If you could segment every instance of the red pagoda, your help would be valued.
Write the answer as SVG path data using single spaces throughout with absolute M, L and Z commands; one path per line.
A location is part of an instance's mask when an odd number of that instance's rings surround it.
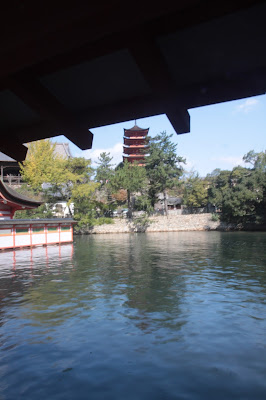
M 137 162 L 139 166 L 144 164 L 145 154 L 145 150 L 147 151 L 148 147 L 147 142 L 147 137 L 149 128 L 145 129 L 139 128 L 136 124 L 130 129 L 124 129 L 123 161 L 124 163 L 126 159 L 129 163 Z

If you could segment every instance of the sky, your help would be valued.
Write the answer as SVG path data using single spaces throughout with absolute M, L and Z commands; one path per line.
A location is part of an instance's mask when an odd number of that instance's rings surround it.
M 172 141 L 177 144 L 177 154 L 186 159 L 185 170 L 190 171 L 197 171 L 202 177 L 216 168 L 225 169 L 230 169 L 238 165 L 243 165 L 242 158 L 248 151 L 253 150 L 257 152 L 266 150 L 266 95 L 253 97 L 189 110 L 191 126 L 190 133 L 180 135 L 176 134 L 166 115 L 161 115 L 137 120 L 137 125 L 142 128 L 149 128 L 149 135 L 153 137 L 164 130 L 169 134 L 173 134 Z M 70 143 L 71 152 L 74 157 L 84 157 L 92 160 L 92 166 L 97 166 L 96 162 L 101 152 L 110 152 L 115 165 L 122 161 L 123 137 L 123 128 L 127 129 L 133 127 L 136 121 L 132 120 L 91 130 L 94 135 L 93 146 L 90 150 L 82 151 L 63 136 L 54 137 L 53 141 Z

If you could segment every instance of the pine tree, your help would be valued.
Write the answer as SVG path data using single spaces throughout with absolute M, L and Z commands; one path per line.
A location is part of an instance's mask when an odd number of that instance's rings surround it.
M 128 212 L 130 219 L 132 215 L 132 208 L 131 195 L 133 192 L 137 192 L 141 191 L 143 187 L 147 184 L 146 179 L 146 175 L 145 168 L 134 164 L 128 163 L 128 161 L 125 161 L 123 167 L 116 170 L 114 175 L 111 179 L 110 184 L 114 191 L 117 191 L 124 188 L 127 192 Z
M 181 164 L 185 163 L 185 159 L 177 155 L 176 151 L 177 145 L 171 142 L 170 138 L 174 135 L 167 135 L 165 131 L 153 138 L 149 138 L 149 155 L 146 157 L 145 166 L 150 185 L 149 192 L 149 196 L 153 207 L 159 193 L 163 193 L 164 199 L 165 214 L 168 215 L 166 195 L 166 190 L 173 188 L 183 171 Z

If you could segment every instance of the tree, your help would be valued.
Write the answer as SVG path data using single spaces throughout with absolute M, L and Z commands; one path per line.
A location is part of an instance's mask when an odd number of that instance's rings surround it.
M 35 192 L 41 191 L 43 183 L 59 182 L 62 178 L 64 169 L 62 159 L 54 153 L 55 145 L 48 139 L 46 140 L 42 140 L 30 143 L 28 146 L 28 154 L 26 160 L 20 164 L 20 171 L 24 181 L 28 183 L 32 188 Z
M 21 166 L 21 172 L 25 181 L 31 186 L 35 193 L 42 193 L 45 204 L 35 212 L 31 211 L 32 217 L 39 217 L 41 213 L 45 217 L 52 216 L 52 207 L 59 200 L 63 200 L 68 202 L 68 204 L 73 203 L 78 216 L 81 216 L 82 212 L 86 214 L 85 208 L 90 209 L 91 207 L 89 204 L 91 197 L 91 193 L 94 192 L 99 185 L 90 181 L 93 174 L 93 170 L 90 165 L 92 161 L 82 158 L 73 158 L 65 159 L 57 156 L 54 150 L 56 146 L 49 140 L 43 140 L 29 144 L 29 154 L 25 162 Z
M 244 154 L 243 161 L 246 163 L 250 163 L 253 167 L 254 169 L 259 170 L 259 169 L 264 171 L 265 173 L 266 171 L 266 152 L 255 153 L 254 150 L 250 150 L 245 156 Z
M 130 219 L 132 215 L 132 210 L 131 195 L 133 192 L 137 192 L 142 190 L 146 183 L 146 175 L 145 168 L 134 164 L 129 163 L 126 159 L 122 168 L 118 168 L 115 172 L 114 176 L 111 178 L 110 182 L 112 189 L 116 192 L 124 188 L 127 192 L 127 199 L 129 212 L 128 212 Z
M 187 206 L 192 207 L 203 207 L 207 205 L 208 201 L 207 183 L 204 179 L 200 178 L 197 172 L 191 172 L 184 182 L 184 202 Z
M 110 153 L 102 152 L 99 157 L 97 162 L 98 166 L 96 170 L 96 175 L 95 180 L 103 185 L 107 183 L 114 174 L 114 171 L 112 167 L 114 165 L 110 163 L 114 157 L 110 157 Z
M 83 184 L 75 185 L 73 188 L 69 202 L 74 204 L 74 216 L 75 220 L 77 220 L 80 227 L 87 225 L 92 225 L 92 221 L 96 216 L 96 210 L 97 204 L 96 206 L 97 200 L 96 202 L 95 192 L 99 185 L 98 183 L 94 182 L 88 182 Z
M 266 174 L 263 169 L 261 163 L 257 163 L 250 151 L 249 154 L 257 167 L 251 169 L 238 166 L 231 171 L 220 171 L 219 175 L 214 179 L 213 184 L 209 189 L 209 201 L 222 209 L 222 219 L 228 222 L 244 223 L 253 222 L 262 222 L 265 220 L 266 190 Z
M 257 187 L 256 191 L 260 196 L 261 200 L 255 204 L 255 209 L 256 217 L 257 221 L 262 223 L 266 222 L 266 151 L 262 152 L 256 153 L 252 150 L 245 155 L 242 159 L 247 163 L 251 163 L 253 167 L 252 171 L 254 178 L 257 182 Z
M 162 192 L 164 196 L 164 206 L 166 215 L 168 216 L 166 194 L 166 190 L 174 187 L 183 171 L 181 164 L 185 163 L 185 159 L 177 155 L 176 152 L 177 145 L 171 142 L 170 138 L 174 135 L 167 135 L 165 131 L 153 138 L 149 138 L 149 154 L 145 160 L 145 167 L 150 184 L 149 189 L 149 195 L 153 208 L 156 201 L 158 193 Z
M 80 157 L 78 158 L 61 159 L 61 163 L 60 167 L 58 174 L 57 180 L 48 183 L 48 184 L 44 190 L 48 202 L 53 203 L 59 199 L 63 199 L 68 200 L 72 197 L 72 192 L 74 188 L 78 185 L 89 183 L 93 174 L 93 170 L 90 165 L 91 161 L 84 158 Z

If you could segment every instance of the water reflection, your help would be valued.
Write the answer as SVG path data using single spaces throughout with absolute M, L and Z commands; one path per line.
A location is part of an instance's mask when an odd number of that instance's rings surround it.
M 226 234 L 215 232 L 180 232 L 180 233 L 108 235 L 75 238 L 74 246 L 49 247 L 11 253 L 0 254 L 0 284 L 3 294 L 0 308 L 2 325 L 0 355 L 3 355 L 3 367 L 0 373 L 3 383 L 2 394 L 8 398 L 18 398 L 18 389 L 27 399 L 42 398 L 85 398 L 89 392 L 91 397 L 117 399 L 125 396 L 133 399 L 180 398 L 247 398 L 260 399 L 266 394 L 265 375 L 266 344 L 265 340 L 266 318 L 266 283 L 265 234 Z

